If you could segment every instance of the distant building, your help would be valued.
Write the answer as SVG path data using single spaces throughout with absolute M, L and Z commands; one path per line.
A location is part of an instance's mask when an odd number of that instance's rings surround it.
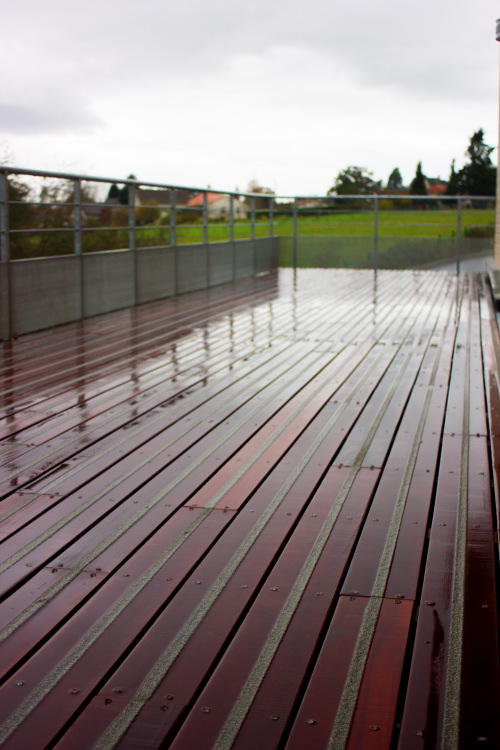
M 425 177 L 425 182 L 427 190 L 428 195 L 440 196 L 446 193 L 448 183 L 440 178 L 441 177 L 433 178 Z
M 223 219 L 229 217 L 230 209 L 230 196 L 226 194 L 207 192 L 207 203 L 210 219 Z M 246 219 L 248 214 L 245 206 L 235 197 L 233 201 L 233 210 L 235 219 Z M 184 206 L 187 208 L 202 208 L 204 201 L 204 193 L 200 192 L 189 199 Z
M 297 199 L 297 207 L 300 209 L 320 209 L 329 207 L 330 203 L 326 199 L 320 198 L 306 198 L 302 199 Z

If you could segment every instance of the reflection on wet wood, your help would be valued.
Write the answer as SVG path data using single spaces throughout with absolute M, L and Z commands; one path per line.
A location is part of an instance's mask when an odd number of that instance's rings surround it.
M 3 387 L 0 403 L 0 644 L 0 740 L 8 748 L 122 748 L 328 750 L 500 747 L 497 611 L 497 552 L 499 438 L 498 333 L 486 279 L 438 272 L 280 271 L 266 276 L 158 302 L 24 337 L 4 345 L 0 355 Z

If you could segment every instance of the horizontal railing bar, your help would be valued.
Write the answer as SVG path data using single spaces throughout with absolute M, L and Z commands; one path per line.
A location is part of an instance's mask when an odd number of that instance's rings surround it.
M 303 195 L 293 196 L 233 191 L 177 185 L 129 179 L 104 177 L 62 172 L 52 172 L 1 165 L 0 171 L 6 175 L 15 174 L 38 177 L 45 177 L 72 180 L 81 180 L 85 182 L 111 183 L 158 188 L 172 190 L 187 190 L 199 193 L 212 193 L 220 195 L 253 197 L 266 200 L 322 200 L 326 201 L 350 199 L 367 200 L 377 199 L 443 201 L 472 200 L 485 200 L 494 201 L 493 196 L 463 196 L 405 195 L 383 194 L 378 193 L 358 195 L 337 195 L 319 196 Z
M 406 227 L 411 228 L 415 227 L 446 228 L 456 228 L 456 222 L 452 223 L 412 223 L 391 221 L 389 222 L 384 222 L 379 225 L 382 227 Z M 309 227 L 324 226 L 325 228 L 360 227 L 370 227 L 372 222 L 326 222 L 308 222 L 301 225 L 306 228 Z M 480 224 L 474 221 L 474 223 L 466 226 L 483 227 L 492 227 L 494 224 Z
M 1 165 L 0 171 L 6 175 L 13 174 L 46 178 L 53 178 L 69 180 L 80 180 L 86 182 L 109 183 L 115 183 L 119 184 L 158 188 L 172 190 L 186 190 L 198 193 L 212 193 L 220 195 L 237 195 L 252 196 L 263 198 L 275 198 L 275 196 L 269 196 L 259 193 L 248 193 L 237 191 L 220 190 L 213 188 L 203 188 L 191 186 L 184 186 L 123 178 L 114 178 L 62 172 L 50 172 L 42 170 L 34 170 L 11 166 Z
M 121 204 L 113 204 L 98 202 L 76 204 L 72 202 L 47 202 L 25 201 L 8 201 L 9 205 L 32 206 L 49 207 L 53 206 L 60 207 L 66 207 L 71 210 L 76 206 L 92 208 L 115 209 L 127 210 L 127 205 Z M 346 210 L 340 209 L 325 209 L 321 211 L 317 209 L 301 209 L 299 206 L 298 213 L 304 215 L 312 215 L 325 216 L 338 214 L 343 215 L 371 215 L 374 211 L 362 209 L 356 210 L 350 209 Z M 164 208 L 170 210 L 169 206 L 161 204 L 151 204 L 149 205 L 137 205 L 135 210 Z M 390 213 L 399 213 L 398 209 L 379 209 L 379 215 Z M 286 212 L 281 210 L 273 213 L 275 217 L 286 215 L 292 217 L 293 211 Z M 419 209 L 409 209 L 404 212 L 405 216 L 414 213 L 421 216 L 422 211 Z M 190 207 L 186 207 L 179 204 L 176 209 L 179 211 L 188 211 L 193 212 L 197 210 Z M 269 209 L 255 210 L 256 214 L 260 213 L 268 215 Z M 209 214 L 211 212 L 216 213 L 226 209 L 208 209 Z M 464 209 L 464 211 L 483 211 L 489 209 Z M 474 196 L 470 199 L 477 200 L 482 200 Z M 454 208 L 450 208 L 449 211 L 454 211 Z M 493 207 L 489 210 L 494 211 Z M 466 200 L 462 198 L 459 200 Z
M 37 234 L 57 232 L 73 232 L 75 228 L 71 227 L 61 227 L 43 228 L 21 229 L 10 229 L 9 232 L 11 234 Z

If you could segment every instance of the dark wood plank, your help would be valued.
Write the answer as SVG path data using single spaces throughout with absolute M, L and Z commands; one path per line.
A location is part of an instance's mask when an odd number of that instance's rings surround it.
M 399 599 L 385 599 L 381 607 L 360 688 L 347 745 L 348 750 L 368 749 L 379 750 L 390 747 L 394 731 L 394 726 L 404 660 L 413 611 L 413 602 Z
M 342 597 L 340 598 L 302 702 L 298 707 L 286 746 L 286 750 L 304 750 L 304 748 L 327 748 L 335 719 L 338 710 L 362 619 L 369 600 L 364 597 Z M 346 727 L 346 736 L 350 728 Z
M 361 469 L 344 499 L 342 492 L 349 486 L 350 470 L 334 467 L 325 478 L 238 631 L 204 690 L 194 704 L 179 734 L 172 743 L 172 748 L 185 748 L 197 746 L 213 747 L 222 732 L 234 737 L 233 748 L 253 748 L 262 745 L 270 749 L 279 746 L 310 664 L 311 656 L 320 640 L 323 628 L 338 591 L 338 586 L 379 472 Z M 142 722 L 140 714 L 123 742 L 140 735 Z M 206 723 L 203 709 L 206 705 L 211 707 L 212 716 Z M 340 499 L 342 503 L 333 525 L 332 512 Z M 172 675 L 168 683 L 172 688 L 176 678 Z M 332 533 L 324 533 L 332 522 Z
M 0 421 L 1 644 L 0 735 L 6 747 L 96 747 L 254 750 L 392 748 L 500 746 L 496 565 L 500 454 L 499 337 L 495 314 L 483 278 L 434 272 L 378 272 L 304 269 L 161 301 L 26 337 L 2 347 L 0 365 L 5 384 Z

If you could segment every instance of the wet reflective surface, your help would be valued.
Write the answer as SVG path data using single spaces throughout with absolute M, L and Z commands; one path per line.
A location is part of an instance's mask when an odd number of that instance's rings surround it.
M 284 748 L 422 748 L 500 746 L 498 715 L 497 554 L 495 545 L 500 429 L 495 317 L 484 278 L 444 272 L 286 270 L 105 315 L 5 343 L 0 353 L 3 386 L 0 403 L 0 642 L 4 644 L 0 688 L 0 737 L 7 747 L 61 747 Z

